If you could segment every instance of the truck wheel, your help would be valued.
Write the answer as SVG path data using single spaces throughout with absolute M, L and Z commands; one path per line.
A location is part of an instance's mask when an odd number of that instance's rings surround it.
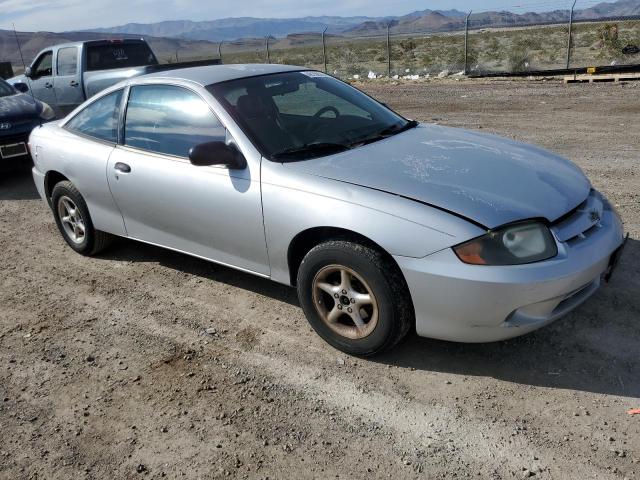
M 297 279 L 298 294 L 301 305 L 310 324 L 323 339 L 336 348 L 346 353 L 365 356 L 375 354 L 394 346 L 406 335 L 414 321 L 413 306 L 405 280 L 397 265 L 390 259 L 374 248 L 345 240 L 335 240 L 320 244 L 307 253 L 300 266 Z
M 52 207 L 56 223 L 63 237 L 69 246 L 78 253 L 88 256 L 94 255 L 105 249 L 112 242 L 113 238 L 111 234 L 94 229 L 86 203 L 76 187 L 70 181 L 61 181 L 54 186 L 52 193 Z

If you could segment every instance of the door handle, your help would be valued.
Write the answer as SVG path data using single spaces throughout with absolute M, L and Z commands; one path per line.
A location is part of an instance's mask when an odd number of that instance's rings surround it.
M 45 83 L 44 87 L 49 89 L 54 87 L 53 86 L 51 83 L 47 82 L 48 83 Z
M 117 162 L 116 164 L 115 162 L 114 168 L 117 172 L 122 173 L 130 173 L 131 171 L 131 167 L 127 164 L 121 162 Z
M 79 85 L 79 83 L 77 81 L 73 80 L 71 80 L 69 84 L 71 86 L 75 87 Z

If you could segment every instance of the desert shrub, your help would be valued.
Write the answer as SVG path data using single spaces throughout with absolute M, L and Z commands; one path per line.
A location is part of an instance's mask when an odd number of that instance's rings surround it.
M 599 27 L 597 32 L 600 44 L 600 48 L 608 53 L 613 54 L 620 53 L 623 47 L 622 43 L 619 38 L 618 24 L 611 24 L 607 23 Z
M 508 64 L 510 72 L 520 72 L 525 71 L 529 69 L 530 61 L 530 53 L 524 46 L 520 45 L 514 45 L 509 52 L 508 57 Z
M 401 55 L 406 56 L 411 59 L 415 59 L 415 54 L 414 52 L 416 48 L 416 44 L 413 38 L 409 37 L 409 38 L 401 40 L 399 44 L 400 45 Z
M 492 59 L 497 59 L 500 55 L 499 48 L 500 50 L 500 44 L 496 36 L 491 36 L 487 42 L 484 47 L 484 52 L 486 56 Z

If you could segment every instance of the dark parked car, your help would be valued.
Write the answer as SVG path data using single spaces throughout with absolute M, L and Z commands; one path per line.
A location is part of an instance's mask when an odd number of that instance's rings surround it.
M 31 164 L 30 157 L 27 146 L 27 142 L 32 129 L 42 122 L 54 119 L 55 115 L 51 107 L 44 102 L 36 100 L 29 94 L 22 91 L 28 91 L 27 85 L 19 83 L 13 86 L 0 78 L 0 171 L 3 172 Z

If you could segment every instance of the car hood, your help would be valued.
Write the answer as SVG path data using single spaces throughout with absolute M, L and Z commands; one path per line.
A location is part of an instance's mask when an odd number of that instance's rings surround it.
M 38 117 L 38 105 L 29 94 L 17 94 L 3 97 L 0 97 L 0 120 L 5 121 L 17 121 L 33 119 Z
M 435 125 L 422 124 L 414 129 L 365 146 L 334 155 L 305 161 L 286 163 L 286 167 L 300 172 L 380 190 L 403 196 L 444 209 L 491 228 L 515 221 L 532 218 L 544 218 L 552 222 L 580 204 L 587 197 L 591 187 L 589 181 L 578 167 L 569 161 L 536 147 L 495 136 Z

